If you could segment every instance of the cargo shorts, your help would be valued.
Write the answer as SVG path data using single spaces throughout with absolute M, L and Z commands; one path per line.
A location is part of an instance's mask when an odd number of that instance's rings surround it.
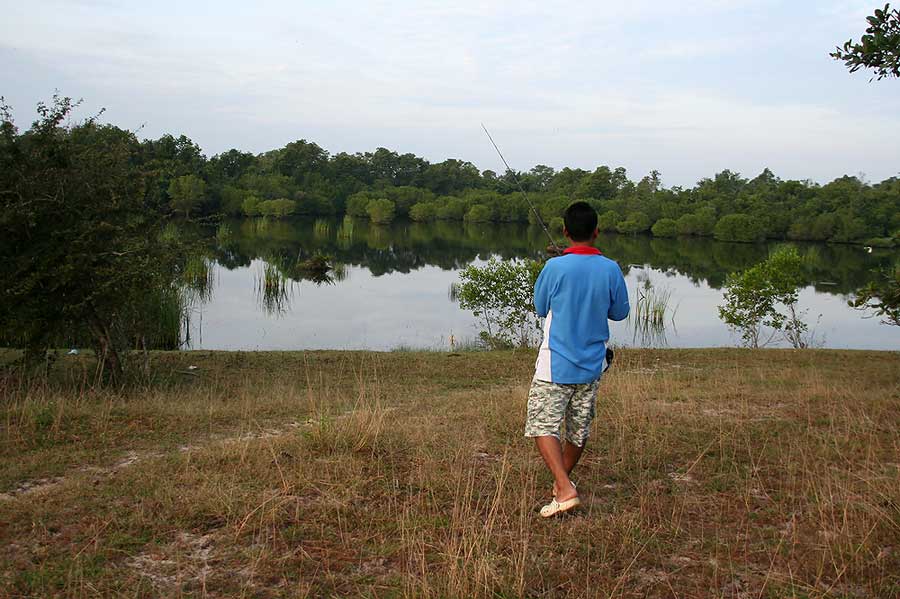
M 534 379 L 529 391 L 525 429 L 525 437 L 553 436 L 560 440 L 560 432 L 564 421 L 566 432 L 565 437 L 567 441 L 580 447 L 584 446 L 588 439 L 592 422 L 596 411 L 596 398 L 599 386 L 599 379 L 590 383 L 578 384 L 561 384 Z

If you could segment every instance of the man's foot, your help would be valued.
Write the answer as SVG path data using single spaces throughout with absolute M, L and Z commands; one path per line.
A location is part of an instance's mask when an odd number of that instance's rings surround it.
M 562 501 L 558 501 L 556 498 L 552 499 L 550 503 L 542 507 L 539 514 L 544 518 L 548 518 L 562 514 L 578 508 L 581 504 L 580 498 L 576 495 L 569 499 Z
M 552 488 L 552 494 L 553 498 L 558 498 L 559 493 L 556 482 L 554 482 Z M 562 499 L 567 499 L 573 496 L 577 496 L 577 490 L 567 497 L 559 498 Z M 578 487 L 574 481 L 570 481 L 573 491 Z

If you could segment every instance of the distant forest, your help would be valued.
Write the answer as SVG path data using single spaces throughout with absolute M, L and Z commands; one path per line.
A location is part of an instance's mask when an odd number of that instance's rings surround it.
M 727 170 L 700 181 L 692 188 L 664 187 L 656 170 L 636 182 L 629 178 L 624 168 L 598 167 L 592 171 L 539 165 L 526 172 L 500 174 L 490 170 L 480 171 L 472 163 L 452 158 L 435 164 L 409 153 L 402 154 L 383 148 L 368 153 L 330 153 L 311 141 L 301 140 L 259 155 L 233 149 L 207 159 L 198 145 L 185 136 L 139 141 L 129 133 L 133 145 L 132 164 L 147 177 L 146 202 L 160 211 L 194 217 L 221 215 L 270 216 L 346 214 L 384 224 L 400 217 L 418 221 L 451 220 L 477 222 L 534 222 L 535 218 L 518 188 L 517 178 L 546 223 L 559 232 L 563 210 L 572 200 L 587 200 L 599 213 L 601 230 L 623 233 L 651 233 L 662 238 L 680 235 L 706 236 L 728 241 L 754 242 L 768 238 L 856 243 L 891 247 L 900 244 L 900 178 L 894 177 L 873 185 L 847 175 L 822 186 L 809 181 L 782 180 L 767 169 L 751 180 Z
M 900 178 L 894 177 L 873 185 L 847 175 L 822 186 L 809 181 L 782 180 L 767 169 L 751 180 L 727 170 L 700 181 L 692 188 L 664 187 L 656 170 L 635 183 L 622 168 L 599 166 L 594 171 L 538 165 L 526 172 L 500 174 L 490 170 L 480 171 L 472 163 L 451 158 L 435 164 L 409 153 L 402 154 L 383 148 L 368 153 L 330 153 L 311 141 L 301 140 L 259 155 L 233 149 L 207 159 L 191 139 L 167 135 L 140 143 L 139 161 L 155 181 L 150 190 L 150 201 L 161 208 L 191 216 L 214 215 L 278 216 L 346 214 L 384 224 L 398 217 L 419 221 L 448 220 L 479 222 L 531 222 L 535 220 L 516 182 L 517 178 L 547 223 L 560 230 L 562 210 L 573 200 L 585 199 L 598 209 L 601 230 L 623 233 L 651 233 L 664 238 L 679 235 L 711 236 L 721 240 L 751 242 L 768 238 L 852 243 L 891 246 L 900 241 Z

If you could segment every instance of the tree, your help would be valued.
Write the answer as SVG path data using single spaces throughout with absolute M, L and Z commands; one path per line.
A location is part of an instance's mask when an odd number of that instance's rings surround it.
M 489 206 L 481 204 L 476 204 L 471 207 L 464 217 L 467 222 L 490 222 L 494 216 Z
M 796 348 L 806 347 L 810 344 L 806 334 L 807 328 L 797 307 L 799 288 L 804 282 L 802 271 L 802 260 L 794 247 L 783 247 L 772 253 L 768 259 L 742 272 L 729 274 L 726 280 L 725 303 L 718 308 L 719 316 L 729 327 L 740 332 L 744 345 L 754 348 L 765 346 L 779 335 Z M 763 340 L 764 327 L 772 328 L 770 335 Z
M 673 237 L 677 235 L 677 224 L 675 220 L 670 218 L 662 218 L 655 223 L 651 229 L 652 234 L 657 237 Z
M 366 210 L 372 222 L 376 224 L 389 224 L 394 219 L 395 211 L 395 205 L 391 200 L 384 198 L 372 199 L 368 204 Z
M 842 47 L 838 46 L 830 56 L 837 60 L 843 61 L 851 73 L 864 68 L 873 70 L 878 80 L 888 77 L 900 77 L 900 10 L 891 10 L 887 3 L 883 9 L 875 9 L 874 15 L 867 17 L 868 27 L 858 43 L 848 40 Z
M 649 217 L 645 212 L 631 212 L 624 221 L 620 221 L 617 225 L 617 230 L 621 233 L 643 233 L 650 229 L 651 222 Z
M 94 347 L 102 374 L 115 379 L 123 372 L 128 350 L 145 338 L 154 323 L 150 314 L 160 308 L 152 303 L 172 291 L 177 253 L 161 236 L 161 216 L 146 206 L 146 174 L 135 167 L 141 147 L 132 133 L 110 125 L 101 125 L 95 117 L 73 125 L 68 122 L 75 105 L 69 98 L 54 97 L 51 105 L 38 104 L 39 118 L 25 134 L 19 134 L 7 105 L 0 106 L 0 256 L 0 278 L 4 283 L 0 301 L 0 330 L 25 346 L 27 361 L 37 359 L 50 345 L 78 339 Z
M 882 270 L 877 273 L 877 279 L 858 291 L 855 298 L 848 304 L 860 310 L 874 310 L 876 316 L 882 317 L 884 323 L 900 327 L 900 261 L 891 268 Z
M 411 206 L 409 213 L 411 219 L 418 222 L 426 222 L 435 220 L 437 213 L 437 205 L 432 202 L 420 202 Z
M 763 224 L 755 218 L 745 214 L 729 214 L 721 218 L 715 227 L 714 234 L 716 239 L 722 241 L 753 242 L 761 241 L 765 239 L 765 229 Z
M 196 175 L 188 174 L 177 178 L 171 181 L 168 188 L 168 192 L 172 209 L 178 211 L 182 211 L 187 218 L 190 213 L 200 207 L 204 199 L 206 191 L 206 183 Z
M 533 303 L 534 285 L 544 263 L 529 261 L 522 262 L 500 261 L 492 258 L 482 267 L 471 265 L 460 272 L 460 283 L 453 287 L 453 294 L 458 300 L 461 308 L 472 311 L 484 327 L 480 337 L 485 344 L 492 348 L 517 346 L 526 347 L 535 344 L 539 338 L 539 321 Z

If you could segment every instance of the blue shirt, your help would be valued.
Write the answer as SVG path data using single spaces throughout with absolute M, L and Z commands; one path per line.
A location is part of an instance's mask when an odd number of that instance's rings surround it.
M 628 294 L 623 274 L 617 263 L 601 255 L 595 248 L 579 246 L 567 248 L 565 255 L 548 260 L 536 282 L 534 292 L 534 304 L 538 315 L 545 318 L 543 339 L 536 362 L 535 379 L 564 384 L 590 383 L 598 379 L 603 371 L 609 334 L 608 320 L 620 321 L 627 317 L 629 310 Z

